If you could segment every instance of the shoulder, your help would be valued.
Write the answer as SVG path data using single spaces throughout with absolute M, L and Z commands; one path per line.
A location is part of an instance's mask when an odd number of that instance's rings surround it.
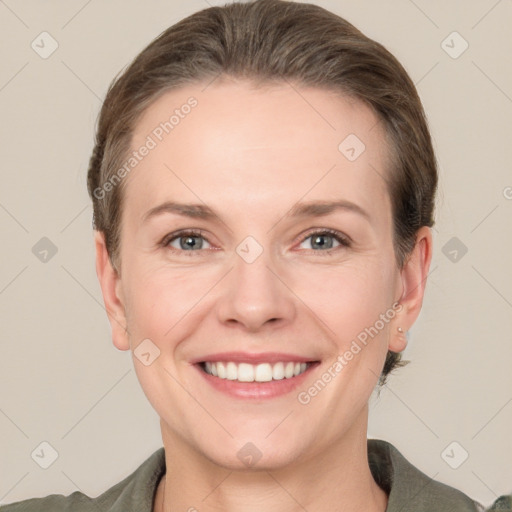
M 498 498 L 488 510 L 487 508 L 487 512 L 512 512 L 512 494 L 508 495 L 504 495 Z
M 94 500 L 79 492 L 75 492 L 68 496 L 59 495 L 55 494 L 39 498 L 33 498 L 5 505 L 0 507 L 0 512 L 44 512 L 48 511 L 63 512 L 71 511 L 80 512 L 91 511 L 94 506 L 93 504 Z
M 140 512 L 151 512 L 155 491 L 161 477 L 165 472 L 165 460 L 164 447 L 156 451 L 133 472 L 126 478 L 95 498 L 90 497 L 81 492 L 74 492 L 68 496 L 53 494 L 45 497 L 33 498 L 9 504 L 0 507 L 0 512 L 117 512 L 126 512 L 130 510 L 136 510 Z
M 378 484 L 389 494 L 387 512 L 393 512 L 401 510 L 407 510 L 411 512 L 429 512 L 433 510 L 440 512 L 444 511 L 451 512 L 482 512 L 484 507 L 460 491 L 432 479 L 415 467 L 391 444 L 382 440 L 368 439 L 368 455 L 370 467 L 373 475 Z

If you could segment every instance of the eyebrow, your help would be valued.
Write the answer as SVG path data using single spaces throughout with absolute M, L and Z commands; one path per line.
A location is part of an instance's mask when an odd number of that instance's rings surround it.
M 285 214 L 284 218 L 311 217 L 320 217 L 328 215 L 339 210 L 349 211 L 360 215 L 370 221 L 370 216 L 368 212 L 355 203 L 345 200 L 338 200 L 336 201 L 314 201 L 303 203 L 297 203 Z M 142 223 L 146 222 L 151 218 L 166 213 L 172 213 L 191 218 L 206 220 L 213 220 L 222 221 L 219 215 L 207 205 L 201 204 L 188 204 L 171 201 L 167 201 L 149 210 L 142 216 Z
M 325 216 L 339 210 L 349 211 L 360 215 L 370 221 L 370 216 L 368 212 L 355 203 L 345 200 L 339 200 L 337 201 L 317 201 L 302 203 L 298 203 L 292 207 L 290 211 L 286 215 L 286 217 L 300 217 L 307 216 L 318 217 Z

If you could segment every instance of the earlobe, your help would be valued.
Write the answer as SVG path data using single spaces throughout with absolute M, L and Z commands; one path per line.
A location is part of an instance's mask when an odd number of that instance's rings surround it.
M 391 337 L 392 335 L 391 341 L 388 348 L 392 351 L 397 353 L 402 352 L 406 348 L 408 340 L 407 339 L 407 335 L 404 329 L 400 326 L 396 327 L 396 332 L 392 332 Z
M 120 278 L 118 273 L 112 266 L 105 243 L 104 233 L 95 230 L 94 238 L 96 253 L 96 271 L 100 285 L 107 314 L 111 326 L 113 343 L 120 350 L 129 350 L 130 346 L 126 320 L 125 307 L 123 298 L 121 293 Z
M 400 276 L 402 284 L 402 295 L 399 301 L 402 308 L 396 319 L 396 330 L 392 332 L 389 345 L 389 350 L 396 352 L 400 352 L 405 349 L 407 342 L 407 338 L 406 333 L 412 326 L 416 320 L 421 310 L 426 284 L 427 278 L 432 256 L 432 236 L 430 228 L 424 226 L 417 232 L 415 245 L 412 251 L 400 272 Z
M 401 328 L 403 332 L 397 332 L 399 338 L 403 337 L 407 345 L 406 333 L 412 326 L 420 313 L 423 302 L 429 269 L 432 258 L 432 233 L 429 227 L 423 226 L 416 234 L 416 242 L 412 251 L 401 270 L 400 275 L 402 283 L 402 295 L 400 299 L 400 303 L 402 307 L 397 324 Z M 403 340 L 398 344 L 403 344 Z

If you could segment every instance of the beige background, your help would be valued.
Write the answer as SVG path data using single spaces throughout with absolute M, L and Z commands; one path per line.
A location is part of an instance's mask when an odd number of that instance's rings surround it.
M 90 206 L 85 183 L 96 115 L 111 78 L 158 34 L 186 15 L 216 2 L 197 1 L 69 0 L 0 0 L 0 68 L 1 154 L 0 224 L 2 232 L 0 279 L 1 343 L 0 372 L 0 504 L 53 493 L 67 494 L 79 490 L 94 497 L 125 477 L 161 445 L 158 418 L 139 387 L 129 354 L 117 351 L 110 342 L 110 331 L 94 269 Z M 510 67 L 512 12 L 511 0 L 387 0 L 335 0 L 315 2 L 347 18 L 367 34 L 383 43 L 401 60 L 417 85 L 430 120 L 440 163 L 441 183 L 435 240 L 435 254 L 424 307 L 405 356 L 413 362 L 389 380 L 389 385 L 373 400 L 369 435 L 393 442 L 409 460 L 430 476 L 454 486 L 485 504 L 512 490 L 512 343 L 511 328 L 512 298 L 511 241 L 512 195 L 511 151 L 512 75 Z M 43 440 L 53 445 L 59 456 L 45 471 L 30 456 Z M 42 31 L 48 31 L 60 46 L 45 60 L 30 47 Z M 457 470 L 448 465 L 440 454 L 454 440 L 470 455 Z M 456 60 L 446 53 L 441 43 L 455 30 L 470 44 Z M 34 256 L 31 248 L 45 235 L 59 250 L 46 264 Z M 469 250 L 454 263 L 443 252 L 444 245 L 456 236 Z M 445 42 L 459 52 L 464 41 L 453 37 Z M 463 453 L 457 446 L 452 461 Z

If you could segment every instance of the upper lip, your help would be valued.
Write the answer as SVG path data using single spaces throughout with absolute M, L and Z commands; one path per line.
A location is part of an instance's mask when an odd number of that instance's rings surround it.
M 266 363 L 289 362 L 297 362 L 302 363 L 318 361 L 317 359 L 310 357 L 306 357 L 289 353 L 267 352 L 259 353 L 237 352 L 223 352 L 203 356 L 189 361 L 193 364 L 208 362 L 230 362 L 255 364 Z

